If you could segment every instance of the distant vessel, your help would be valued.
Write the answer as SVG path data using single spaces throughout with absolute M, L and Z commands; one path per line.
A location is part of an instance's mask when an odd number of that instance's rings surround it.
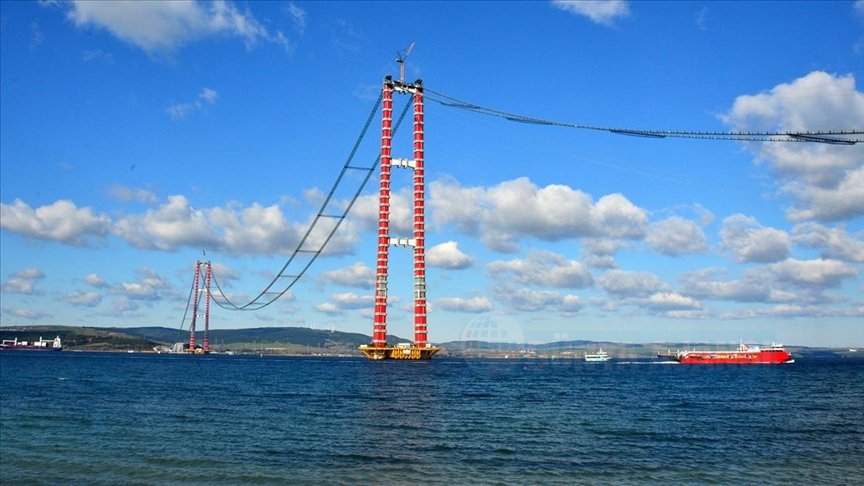
M 43 340 L 41 336 L 40 336 L 39 340 L 31 342 L 25 341 L 18 341 L 17 337 L 12 340 L 3 340 L 0 343 L 0 350 L 5 351 L 11 351 L 15 350 L 20 351 L 62 351 L 62 345 L 60 337 L 58 336 L 53 340 Z
M 662 355 L 671 357 L 681 364 L 777 364 L 794 362 L 790 353 L 785 350 L 782 344 L 772 344 L 764 348 L 757 346 L 747 345 L 742 342 L 736 350 L 730 351 L 679 351 L 673 355 Z
M 585 356 L 585 362 L 605 362 L 610 360 L 610 358 L 606 352 L 601 349 L 599 349 L 597 353 L 592 354 L 586 353 Z

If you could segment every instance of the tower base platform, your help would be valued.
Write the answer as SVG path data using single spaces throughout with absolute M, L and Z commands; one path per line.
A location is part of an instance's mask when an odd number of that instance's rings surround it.
M 442 348 L 431 346 L 426 347 L 412 346 L 394 346 L 375 347 L 366 345 L 362 345 L 358 348 L 369 360 L 383 360 L 387 359 L 400 360 L 428 360 Z

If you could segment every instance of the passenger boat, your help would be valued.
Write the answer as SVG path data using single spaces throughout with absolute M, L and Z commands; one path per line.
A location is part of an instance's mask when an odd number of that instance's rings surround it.
M 586 353 L 584 358 L 586 362 L 605 362 L 610 360 L 610 358 L 606 352 L 601 349 L 599 349 L 597 353 L 592 354 Z
M 58 336 L 53 340 L 43 340 L 41 336 L 40 336 L 39 340 L 30 342 L 26 341 L 19 341 L 17 337 L 11 340 L 4 340 L 0 341 L 0 351 L 62 351 L 62 345 L 60 337 Z
M 762 348 L 752 345 L 747 345 L 742 342 L 736 350 L 728 351 L 679 351 L 671 357 L 681 364 L 777 364 L 794 362 L 790 353 L 784 349 L 782 344 L 773 343 L 769 346 Z

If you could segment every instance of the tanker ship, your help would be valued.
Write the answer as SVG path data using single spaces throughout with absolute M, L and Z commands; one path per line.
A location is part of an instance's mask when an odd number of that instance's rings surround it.
M 671 355 L 663 355 L 663 357 L 669 357 L 682 364 L 777 364 L 794 362 L 790 353 L 785 350 L 782 344 L 772 344 L 764 348 L 752 345 L 747 345 L 742 342 L 736 350 L 730 351 L 680 351 Z

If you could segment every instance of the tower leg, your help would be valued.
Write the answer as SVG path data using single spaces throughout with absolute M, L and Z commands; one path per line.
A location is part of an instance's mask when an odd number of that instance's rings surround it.
M 382 99 L 382 134 L 380 166 L 379 217 L 377 260 L 375 290 L 373 336 L 372 347 L 386 347 L 387 297 L 387 287 L 389 244 L 389 227 L 391 164 L 392 116 L 392 104 L 393 84 L 389 77 L 384 80 Z
M 199 292 L 199 284 L 200 262 L 196 262 L 193 284 L 194 293 L 193 298 L 193 313 L 190 328 L 189 352 L 194 354 L 196 343 L 195 335 L 196 329 L 196 321 L 198 312 Z
M 209 353 L 209 321 L 210 299 L 211 264 L 207 261 L 206 265 L 207 269 L 206 271 L 205 288 L 205 328 L 203 348 L 204 353 Z
M 424 102 L 421 82 L 417 81 L 415 85 L 414 100 L 414 207 L 413 235 L 415 241 L 414 252 L 414 315 L 415 345 L 419 347 L 425 347 L 427 343 L 426 267 L 425 262 L 425 185 L 424 162 Z

